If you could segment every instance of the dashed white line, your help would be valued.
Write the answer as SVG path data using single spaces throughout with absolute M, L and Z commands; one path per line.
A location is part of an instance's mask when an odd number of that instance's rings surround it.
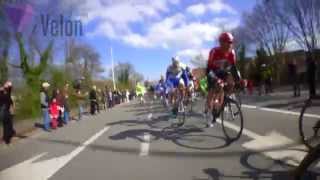
M 144 133 L 143 137 L 143 141 L 145 141 L 141 143 L 140 150 L 140 156 L 148 156 L 149 152 L 150 144 L 150 134 L 148 133 Z

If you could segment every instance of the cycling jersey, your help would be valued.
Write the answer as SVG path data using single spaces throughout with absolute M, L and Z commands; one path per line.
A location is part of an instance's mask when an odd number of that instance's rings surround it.
M 234 50 L 231 51 L 226 53 L 222 51 L 223 50 L 219 47 L 216 47 L 211 50 L 209 54 L 208 65 L 208 71 L 209 73 L 211 69 L 213 71 L 220 70 L 225 70 L 228 66 L 235 65 L 236 61 L 235 54 Z
M 240 76 L 238 75 L 237 70 L 235 65 L 236 61 L 235 54 L 234 50 L 231 51 L 226 53 L 220 48 L 222 47 L 216 47 L 211 50 L 209 56 L 207 70 L 207 75 L 208 89 L 213 89 L 215 86 L 217 78 L 224 80 L 227 76 L 230 71 L 231 73 L 236 80 L 238 80 Z
M 165 81 L 159 81 L 158 85 L 157 83 L 155 90 L 156 88 L 156 93 L 161 95 L 162 94 L 166 92 L 166 86 L 164 82 Z
M 181 66 L 175 67 L 172 65 L 170 65 L 167 70 L 166 77 L 167 79 L 171 77 L 180 77 L 182 74 L 184 70 Z
M 139 84 L 137 84 L 136 89 L 136 93 L 138 97 L 139 95 L 142 96 L 146 93 L 146 89 L 143 85 Z
M 170 65 L 167 70 L 166 77 L 167 82 L 169 82 L 170 86 L 176 88 L 182 83 L 186 86 L 188 86 L 189 82 L 189 77 L 188 79 L 187 75 L 184 64 L 183 66 L 181 63 L 178 67 L 174 67 L 173 65 Z

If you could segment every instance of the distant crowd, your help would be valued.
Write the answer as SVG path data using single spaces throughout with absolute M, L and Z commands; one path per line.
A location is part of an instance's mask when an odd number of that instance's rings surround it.
M 48 132 L 62 126 L 66 125 L 72 119 L 77 120 L 81 120 L 84 114 L 88 113 L 94 115 L 101 112 L 101 110 L 108 111 L 116 105 L 127 102 L 131 101 L 135 96 L 135 91 L 123 90 L 124 91 L 116 90 L 112 91 L 111 89 L 106 86 L 103 90 L 99 89 L 98 90 L 96 86 L 92 86 L 91 90 L 86 92 L 77 86 L 73 87 L 75 92 L 71 94 L 76 100 L 77 112 L 77 116 L 70 117 L 69 93 L 69 84 L 65 85 L 63 90 L 54 90 L 51 97 L 48 94 L 48 90 L 50 85 L 48 82 L 42 83 L 42 89 L 40 93 L 40 99 L 42 112 L 43 122 L 43 129 Z

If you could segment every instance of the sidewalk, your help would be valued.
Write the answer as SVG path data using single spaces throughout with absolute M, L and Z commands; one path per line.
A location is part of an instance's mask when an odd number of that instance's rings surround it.
M 18 140 L 21 139 L 27 138 L 34 133 L 38 129 L 42 131 L 42 128 L 38 127 L 42 125 L 42 118 L 34 118 L 36 119 L 22 120 L 16 121 L 13 118 L 14 128 L 16 131 L 16 137 L 13 137 L 12 142 L 13 143 Z M 70 115 L 70 121 L 75 121 L 75 117 L 77 117 L 78 110 L 76 109 L 72 109 Z M 2 122 L 0 122 L 1 123 L 0 128 L 0 146 L 4 144 L 2 137 L 3 133 Z M 115 107 L 123 105 L 127 103 L 122 103 L 115 106 Z M 89 115 L 89 113 L 90 112 L 86 111 L 83 113 Z
M 301 96 L 299 97 L 293 97 L 293 92 L 291 91 L 276 91 L 267 95 L 264 94 L 260 96 L 255 92 L 253 95 L 242 95 L 242 103 L 244 104 L 248 104 L 257 106 L 262 107 L 277 108 L 288 109 L 297 108 L 301 107 L 305 100 L 309 98 L 309 92 L 305 90 L 301 92 Z
M 42 119 L 40 118 L 34 118 L 36 119 L 20 120 L 16 121 L 18 120 L 13 119 L 14 127 L 14 128 L 16 132 L 17 133 L 15 137 L 13 137 L 12 141 L 14 144 L 14 141 L 21 139 L 27 138 L 29 136 L 38 129 L 43 130 L 37 126 L 42 123 Z M 0 128 L 0 145 L 4 143 L 2 138 L 3 132 L 2 122 L 0 122 L 1 123 Z M 72 117 L 75 117 L 76 112 L 71 112 Z
M 39 120 L 21 120 L 14 122 L 14 128 L 17 134 L 16 135 L 12 140 L 13 142 L 17 140 L 18 139 L 22 139 L 27 138 L 27 136 L 33 132 L 33 131 L 37 129 L 34 124 L 36 123 L 34 122 L 39 122 Z M 3 142 L 2 136 L 3 134 L 3 130 L 2 125 L 1 123 L 0 130 L 0 146 Z

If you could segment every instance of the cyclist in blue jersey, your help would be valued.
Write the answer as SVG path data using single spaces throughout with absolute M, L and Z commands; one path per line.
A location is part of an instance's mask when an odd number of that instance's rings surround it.
M 166 76 L 166 80 L 168 83 L 170 88 L 171 87 L 172 87 L 170 93 L 169 91 L 170 100 L 171 104 L 173 104 L 172 114 L 175 116 L 177 115 L 178 109 L 176 102 L 177 96 L 179 92 L 182 96 L 183 98 L 185 95 L 185 88 L 188 87 L 189 84 L 189 80 L 186 72 L 185 67 L 180 61 L 177 57 L 173 57 L 172 59 L 172 63 L 167 69 Z

